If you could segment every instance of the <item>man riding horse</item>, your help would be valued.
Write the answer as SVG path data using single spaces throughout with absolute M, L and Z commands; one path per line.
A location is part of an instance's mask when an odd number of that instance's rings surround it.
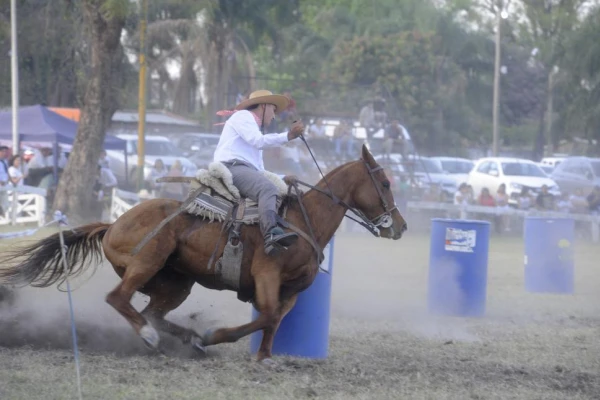
M 234 186 L 239 190 L 240 195 L 257 202 L 260 216 L 259 226 L 265 242 L 264 247 L 266 255 L 274 255 L 283 247 L 289 246 L 296 242 L 298 236 L 295 232 L 285 233 L 277 223 L 277 201 L 278 191 L 276 187 L 264 174 L 263 149 L 282 145 L 300 136 L 304 130 L 304 125 L 300 122 L 294 122 L 288 132 L 272 134 L 266 134 L 265 129 L 272 121 L 276 115 L 288 107 L 289 99 L 281 95 L 275 95 L 267 90 L 259 90 L 250 94 L 249 98 L 241 102 L 231 111 L 220 111 L 218 115 L 232 115 L 225 124 L 214 155 L 214 161 L 223 163 L 231 172 Z M 293 177 L 285 177 L 286 184 L 290 182 Z

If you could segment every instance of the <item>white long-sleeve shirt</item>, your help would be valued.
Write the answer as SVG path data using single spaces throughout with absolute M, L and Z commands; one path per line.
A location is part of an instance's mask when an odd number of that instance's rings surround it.
M 250 111 L 242 110 L 235 113 L 229 118 L 225 124 L 218 144 L 214 154 L 214 162 L 224 162 L 238 159 L 247 162 L 256 167 L 260 171 L 264 170 L 263 155 L 262 149 L 267 148 L 280 146 L 288 141 L 288 133 L 266 134 L 262 134 L 254 117 Z

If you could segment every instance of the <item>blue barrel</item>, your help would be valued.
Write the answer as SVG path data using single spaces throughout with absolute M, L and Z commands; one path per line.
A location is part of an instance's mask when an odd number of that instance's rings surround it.
M 526 217 L 524 225 L 525 257 L 524 262 L 525 266 L 524 271 L 525 288 L 528 292 L 573 294 L 574 290 L 574 257 L 573 244 L 575 223 L 573 219 L 563 218 Z
M 283 319 L 275 336 L 272 351 L 273 355 L 287 355 L 317 359 L 327 358 L 328 354 L 330 313 L 330 304 L 333 266 L 334 238 L 330 242 L 323 251 L 325 258 L 320 267 L 330 273 L 319 272 L 311 286 L 299 294 L 295 306 Z M 257 352 L 261 343 L 263 334 L 261 330 L 252 334 L 250 340 L 250 349 L 253 354 Z M 258 317 L 258 312 L 252 307 L 252 321 Z
M 490 223 L 485 221 L 458 220 L 444 219 L 432 219 L 432 229 L 430 243 L 430 256 L 428 286 L 428 311 L 433 314 L 457 316 L 471 316 L 476 317 L 484 315 L 486 304 L 488 255 Z

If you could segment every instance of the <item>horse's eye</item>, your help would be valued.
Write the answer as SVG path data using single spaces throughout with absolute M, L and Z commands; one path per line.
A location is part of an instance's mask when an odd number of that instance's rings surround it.
M 385 189 L 390 189 L 390 182 L 386 180 L 386 181 L 383 182 L 382 185 Z

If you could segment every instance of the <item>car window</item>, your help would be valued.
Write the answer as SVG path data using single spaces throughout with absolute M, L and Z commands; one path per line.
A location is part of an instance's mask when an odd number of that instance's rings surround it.
M 484 162 L 477 168 L 477 172 L 485 173 L 487 174 L 489 170 L 491 163 L 492 162 Z
M 502 164 L 502 168 L 504 175 L 509 176 L 523 176 L 542 177 L 546 177 L 546 175 L 537 165 L 528 163 L 516 162 L 506 162 Z
M 411 161 L 411 166 L 414 172 L 429 173 L 443 173 L 443 171 L 438 164 L 429 159 L 419 158 Z
M 465 174 L 470 172 L 473 166 L 473 163 L 462 161 L 450 160 L 441 161 L 442 168 L 449 173 L 454 174 Z
M 498 173 L 498 164 L 495 162 L 490 162 L 490 166 L 488 172 L 488 174 L 491 174 L 492 171 L 494 171 Z
M 173 145 L 171 142 L 163 141 L 145 141 L 144 146 L 144 151 L 146 155 L 153 156 L 163 156 L 182 157 L 183 155 L 181 150 Z M 137 154 L 137 142 L 133 141 L 128 141 L 127 152 L 133 154 Z

